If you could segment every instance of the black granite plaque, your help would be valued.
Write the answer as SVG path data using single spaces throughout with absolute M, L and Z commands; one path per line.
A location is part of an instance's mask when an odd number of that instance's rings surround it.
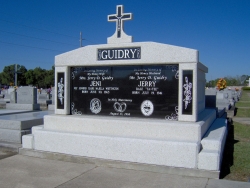
M 182 97 L 183 99 L 183 103 L 182 114 L 187 114 L 192 115 L 193 113 L 192 107 L 193 107 L 192 103 L 193 99 L 193 71 L 191 70 L 183 70 L 183 93 Z
M 58 72 L 57 75 L 57 81 L 58 79 L 57 88 L 57 109 L 64 109 L 64 88 L 65 84 L 64 81 L 65 79 L 64 72 Z
M 170 119 L 177 116 L 176 111 L 178 107 L 178 65 L 156 65 L 152 66 L 110 66 L 88 67 L 71 67 L 71 90 L 70 94 L 71 100 L 71 114 L 75 114 L 80 115 L 84 114 L 95 115 L 116 116 L 129 117 L 144 117 Z

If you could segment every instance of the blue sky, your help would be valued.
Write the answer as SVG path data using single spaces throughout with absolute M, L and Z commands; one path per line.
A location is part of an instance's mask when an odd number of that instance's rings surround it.
M 116 5 L 124 5 L 124 13 L 133 13 L 133 20 L 124 22 L 124 30 L 126 34 L 133 36 L 134 42 L 150 41 L 185 47 L 199 50 L 200 61 L 208 67 L 209 71 L 206 76 L 207 80 L 230 76 L 233 77 L 244 75 L 250 75 L 250 0 L 156 0 L 152 1 L 136 0 L 35 0 L 0 0 L 0 73 L 4 67 L 16 63 L 24 66 L 28 69 L 33 69 L 39 67 L 46 69 L 50 69 L 54 63 L 54 57 L 59 54 L 78 48 L 79 48 L 79 33 L 82 32 L 84 40 L 82 44 L 85 46 L 95 44 L 107 44 L 107 38 L 115 32 L 115 22 L 107 22 L 107 15 L 116 14 Z

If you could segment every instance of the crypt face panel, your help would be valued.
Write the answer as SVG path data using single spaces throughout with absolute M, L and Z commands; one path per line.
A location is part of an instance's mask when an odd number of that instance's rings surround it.
M 89 66 L 83 67 L 71 67 L 71 114 L 78 115 L 86 114 L 93 115 L 118 116 L 127 117 L 138 117 L 167 119 L 176 118 L 178 111 L 178 65 L 148 65 L 140 66 L 142 65 L 128 66 L 103 66 L 93 67 Z

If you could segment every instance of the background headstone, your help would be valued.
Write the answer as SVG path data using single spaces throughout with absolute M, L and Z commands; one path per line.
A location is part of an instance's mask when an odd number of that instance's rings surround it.
M 9 94 L 15 90 L 14 88 L 9 88 L 7 91 L 8 95 Z
M 10 95 L 10 103 L 17 103 L 17 92 L 15 90 L 11 92 Z
M 37 104 L 37 89 L 29 86 L 25 86 L 17 89 L 17 98 L 16 103 L 7 103 L 6 105 L 6 109 L 17 110 L 40 110 L 40 106 L 41 105 Z
M 231 106 L 235 106 L 235 103 L 236 99 L 235 101 L 233 94 L 234 96 L 235 91 L 231 90 L 226 88 L 226 89 L 223 90 L 223 93 L 227 95 L 227 97 L 230 102 Z
M 9 102 L 10 102 L 11 95 L 10 97 L 10 95 L 6 90 L 4 96 L 4 101 Z
M 51 98 L 52 104 L 49 104 L 48 106 L 48 110 L 55 110 L 55 87 L 52 87 L 51 94 Z
M 38 101 L 41 100 L 42 100 L 46 101 L 48 98 L 48 94 L 42 93 L 40 94 L 38 94 Z
M 217 89 L 213 88 L 209 88 L 205 90 L 205 106 L 211 108 L 216 108 L 216 97 Z
M 2 90 L 1 93 L 2 94 L 4 95 L 8 92 L 6 90 Z
M 55 87 L 52 87 L 51 96 L 53 106 L 55 103 Z
M 223 91 L 219 91 L 218 93 L 217 91 L 216 98 L 216 107 L 218 107 L 218 109 L 226 108 L 224 109 L 229 110 L 231 106 L 230 102 L 228 98 L 228 94 L 224 93 Z
M 28 87 L 24 87 L 18 88 L 17 93 L 17 103 L 20 104 L 37 104 L 37 89 L 32 87 L 26 86 Z
M 49 99 L 49 95 L 47 94 L 41 93 L 43 94 L 39 94 L 38 97 L 37 103 L 40 104 L 40 108 L 44 110 L 47 110 L 48 106 L 48 104 L 50 104 L 53 102 Z

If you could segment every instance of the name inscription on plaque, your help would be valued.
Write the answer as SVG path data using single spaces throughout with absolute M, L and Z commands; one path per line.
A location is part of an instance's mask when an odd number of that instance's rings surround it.
M 98 115 L 115 116 L 142 117 L 166 118 L 170 119 L 174 114 L 177 115 L 176 106 L 178 109 L 178 65 L 153 65 L 141 66 L 113 66 L 83 67 L 71 67 L 71 114 L 75 114 L 79 115 L 86 114 Z
M 112 60 L 135 59 L 141 59 L 141 47 L 135 47 L 131 48 L 122 48 L 104 49 L 100 49 L 96 50 L 98 51 L 97 56 L 98 60 Z

